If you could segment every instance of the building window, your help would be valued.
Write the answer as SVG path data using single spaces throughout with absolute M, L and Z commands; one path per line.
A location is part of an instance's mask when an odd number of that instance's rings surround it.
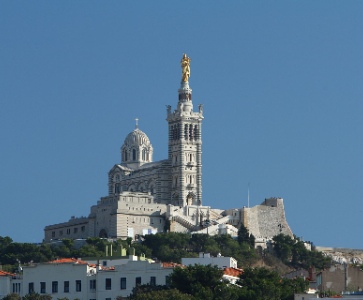
M 64 293 L 68 293 L 69 291 L 69 281 L 64 281 Z
M 52 231 L 52 238 L 56 237 L 55 236 L 55 231 Z
M 86 231 L 85 230 L 85 226 L 82 226 L 81 229 L 82 232 Z
M 74 233 L 77 233 L 78 232 L 78 228 L 74 228 Z
M 156 277 L 155 276 L 151 276 L 150 279 L 150 284 L 151 286 L 155 286 L 156 284 Z
M 95 291 L 96 289 L 96 280 L 94 279 L 92 280 L 90 280 L 90 289 L 91 291 Z
M 133 161 L 137 160 L 136 159 L 136 151 L 134 148 L 132 151 Z
M 136 285 L 141 285 L 141 277 L 136 277 L 135 280 L 135 285 L 138 286 Z
M 126 289 L 126 277 L 122 277 L 120 281 L 120 289 L 122 290 Z
M 40 282 L 40 292 L 41 294 L 45 294 L 46 292 L 46 282 Z
M 76 280 L 76 292 L 81 292 L 81 280 Z
M 107 290 L 111 290 L 111 278 L 106 278 L 105 281 L 105 289 Z
M 30 282 L 28 286 L 28 294 L 30 294 L 34 293 L 34 283 L 32 282 Z
M 21 283 L 13 283 L 13 293 L 20 293 L 20 286 L 21 288 L 20 284 Z
M 165 284 L 166 286 L 170 286 L 171 284 L 171 279 L 170 275 L 167 275 L 165 278 Z
M 60 230 L 59 235 L 62 236 L 63 234 L 63 230 Z
M 58 293 L 58 281 L 52 281 L 52 293 Z

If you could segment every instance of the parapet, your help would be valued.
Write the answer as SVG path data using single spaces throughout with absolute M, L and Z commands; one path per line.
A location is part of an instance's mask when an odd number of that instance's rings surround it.
M 272 207 L 277 207 L 281 206 L 282 203 L 283 205 L 283 199 L 279 197 L 272 197 L 268 198 L 265 198 L 264 202 L 260 205 L 264 205 Z

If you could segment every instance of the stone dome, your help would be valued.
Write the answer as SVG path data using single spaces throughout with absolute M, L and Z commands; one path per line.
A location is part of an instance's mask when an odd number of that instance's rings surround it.
M 153 148 L 147 135 L 137 127 L 130 133 L 126 136 L 124 143 L 121 148 L 121 160 L 122 164 L 130 168 L 137 168 L 145 163 L 152 162 Z
M 129 133 L 125 139 L 124 144 L 124 146 L 131 147 L 136 147 L 145 146 L 149 147 L 151 144 L 149 139 L 147 135 L 142 131 L 138 128 L 136 128 L 130 133 Z

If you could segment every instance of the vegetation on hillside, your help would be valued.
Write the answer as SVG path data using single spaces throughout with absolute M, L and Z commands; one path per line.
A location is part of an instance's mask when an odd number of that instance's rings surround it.
M 246 268 L 237 283 L 237 285 L 232 285 L 222 279 L 223 271 L 214 266 L 209 266 L 196 265 L 183 268 L 176 268 L 171 275 L 171 281 L 170 286 L 155 286 L 145 285 L 139 286 L 134 289 L 130 299 L 134 300 L 149 299 L 169 299 L 192 300 L 223 300 L 227 299 L 232 300 L 290 300 L 294 299 L 294 293 L 304 292 L 308 286 L 308 281 L 301 278 L 293 279 L 284 279 L 275 271 L 264 268 Z M 123 299 L 119 296 L 119 300 Z
M 140 240 L 132 243 L 131 239 L 113 241 L 113 249 L 118 248 L 120 244 L 131 253 L 135 250 L 136 255 L 144 254 L 160 261 L 167 261 L 180 263 L 182 257 L 198 257 L 199 252 L 209 253 L 213 256 L 231 256 L 237 259 L 238 266 L 245 270 L 235 286 L 222 280 L 223 271 L 216 267 L 195 265 L 184 268 L 176 268 L 171 276 L 170 285 L 166 286 L 139 286 L 135 288 L 130 298 L 135 300 L 144 299 L 172 299 L 176 300 L 223 299 L 247 300 L 280 299 L 286 300 L 293 299 L 293 293 L 305 291 L 308 282 L 300 278 L 292 280 L 282 278 L 281 275 L 289 270 L 301 268 L 307 269 L 311 267 L 318 269 L 325 269 L 331 264 L 331 260 L 315 250 L 309 251 L 302 241 L 297 238 L 281 234 L 275 236 L 269 250 L 254 249 L 255 239 L 244 226 L 240 227 L 237 240 L 228 235 L 211 236 L 204 234 L 162 233 L 140 237 Z M 110 242 L 104 239 L 96 238 L 89 238 L 82 247 L 76 247 L 73 240 L 65 239 L 55 244 L 14 243 L 10 237 L 0 237 L 0 262 L 5 271 L 13 272 L 17 270 L 19 262 L 23 264 L 43 262 L 53 260 L 59 257 L 100 257 L 105 256 L 105 248 Z M 21 298 L 15 294 L 10 294 L 2 300 L 44 300 L 53 299 L 48 295 L 31 294 Z
M 174 232 L 143 236 L 140 241 L 131 243 L 131 239 L 113 241 L 115 250 L 120 244 L 126 249 L 134 248 L 137 256 L 143 254 L 147 257 L 155 258 L 160 261 L 164 261 L 180 263 L 182 257 L 198 257 L 200 252 L 209 253 L 213 256 L 221 255 L 234 257 L 237 261 L 239 267 L 244 268 L 254 266 L 262 266 L 270 267 L 282 273 L 289 269 L 293 269 L 314 267 L 318 269 L 327 268 L 331 262 L 330 258 L 323 256 L 321 252 L 307 250 L 303 242 L 296 237 L 292 238 L 286 235 L 280 234 L 273 238 L 273 246 L 269 251 L 254 247 L 255 238 L 249 234 L 247 229 L 242 225 L 239 230 L 237 240 L 228 235 L 222 235 L 210 236 L 206 234 L 187 234 Z M 56 244 L 46 244 L 16 243 L 9 237 L 0 237 L 0 262 L 5 270 L 11 272 L 16 271 L 19 261 L 23 264 L 49 261 L 61 257 L 65 258 L 100 257 L 105 256 L 105 246 L 110 243 L 106 239 L 95 238 L 88 238 L 83 246 L 78 248 L 71 239 L 64 239 Z

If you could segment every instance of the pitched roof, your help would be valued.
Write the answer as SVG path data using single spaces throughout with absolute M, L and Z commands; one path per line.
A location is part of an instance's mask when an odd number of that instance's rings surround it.
M 84 264 L 88 264 L 87 262 L 73 258 L 61 258 L 51 261 L 48 262 L 50 263 L 59 264 L 63 263 L 67 263 Z
M 224 270 L 224 275 L 228 276 L 239 277 L 243 272 L 243 270 L 242 269 L 227 267 Z
M 169 262 L 162 262 L 163 269 L 164 268 L 170 268 L 181 267 L 185 267 L 182 265 L 177 263 Z
M 16 275 L 2 270 L 0 270 L 0 276 L 14 276 Z

